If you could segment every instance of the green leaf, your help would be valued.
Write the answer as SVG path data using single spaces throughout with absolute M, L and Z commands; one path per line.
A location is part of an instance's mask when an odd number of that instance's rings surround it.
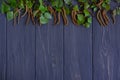
M 40 5 L 39 10 L 43 13 L 47 11 L 47 7 Z
M 33 4 L 31 1 L 27 1 L 27 3 L 26 3 L 28 8 L 32 8 Z
M 90 27 L 90 23 L 86 23 L 82 26 L 86 26 L 84 27 L 89 28 Z
M 96 6 L 95 5 L 91 5 L 91 8 L 95 8 Z
M 78 22 L 77 20 L 78 24 L 83 24 L 85 22 L 85 18 L 83 14 L 78 14 L 77 16 Z
M 104 2 L 109 4 L 111 0 L 104 0 Z
M 58 1 L 52 1 L 51 3 L 53 7 L 56 7 L 58 5 L 57 2 Z
M 78 2 L 85 2 L 87 0 L 78 0 Z
M 24 8 L 24 4 L 22 0 L 20 0 L 18 7 L 20 8 Z
M 42 4 L 43 6 L 43 1 L 41 0 L 39 0 L 41 6 Z
M 42 14 L 40 18 L 40 23 L 43 24 L 47 24 L 48 23 L 48 19 L 46 19 Z
M 72 8 L 74 9 L 72 10 L 79 11 L 79 9 L 78 5 L 76 5 Z
M 70 3 L 71 5 L 71 0 L 64 0 L 65 3 L 69 5 Z
M 110 10 L 110 5 L 108 4 L 107 3 L 104 7 L 107 11 Z
M 90 16 L 90 14 L 88 10 L 87 9 L 83 9 L 85 10 L 83 11 L 85 15 L 86 16 Z
M 120 15 L 120 9 L 118 7 L 116 10 L 116 14 L 119 15 Z M 114 11 L 114 13 L 115 13 L 115 12 Z
M 61 8 L 56 8 L 57 13 L 58 12 L 61 12 Z
M 9 6 L 5 3 L 3 2 L 1 6 L 1 13 L 8 13 L 6 12 L 10 11 L 10 6 Z
M 53 1 L 51 2 L 53 7 L 58 8 L 64 7 L 63 6 L 63 1 L 59 0 L 55 0 L 57 1 Z
M 88 9 L 90 6 L 86 1 L 84 4 L 84 9 Z
M 110 5 L 108 3 L 105 8 L 107 11 L 110 10 Z
M 8 0 L 8 3 L 10 3 L 10 5 L 13 9 L 14 8 L 18 5 L 17 4 L 16 0 Z
M 97 11 L 97 7 L 96 6 L 93 10 L 95 13 Z
M 13 19 L 14 17 L 13 11 L 9 11 L 11 12 L 7 12 L 7 20 L 9 21 Z
M 63 1 L 59 0 L 57 8 L 58 7 L 59 8 L 63 7 Z
M 52 17 L 50 13 L 48 12 L 47 12 L 44 14 L 45 18 L 50 19 L 52 19 Z
M 110 10 L 110 5 L 105 3 L 103 3 L 102 6 L 104 8 L 107 10 Z
M 90 23 L 92 23 L 92 18 L 90 16 L 88 19 L 87 17 L 87 22 Z
M 70 14 L 70 9 L 67 7 L 65 7 L 65 10 L 67 15 Z

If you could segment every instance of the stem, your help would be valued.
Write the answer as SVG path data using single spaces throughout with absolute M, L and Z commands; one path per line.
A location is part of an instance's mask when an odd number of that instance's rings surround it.
M 54 24 L 56 24 L 57 20 L 56 13 L 54 9 L 50 6 L 48 6 L 48 10 L 54 17 Z
M 71 15 L 72 20 L 73 24 L 78 25 L 76 17 L 77 13 L 75 10 L 72 10 Z
M 27 18 L 26 25 L 29 23 L 30 19 L 30 10 L 28 10 L 28 17 Z
M 14 13 L 14 27 L 16 24 L 16 15 Z
M 68 23 L 68 21 L 65 9 L 64 8 L 63 6 L 62 11 L 62 18 L 63 16 L 64 25 L 67 25 Z
M 100 18 L 100 9 L 97 13 L 97 19 L 100 25 L 103 26 L 104 26 Z
M 104 27 L 105 25 L 106 27 L 105 21 L 104 23 L 103 17 L 101 11 L 100 12 L 99 17 Z
M 18 8 L 15 9 L 14 18 L 14 27 L 16 24 L 16 15 L 18 12 Z
M 27 14 L 28 10 L 27 4 L 26 6 L 25 13 L 20 17 L 23 17 Z
M 59 11 L 57 17 L 58 19 L 56 24 L 60 24 L 60 12 Z
M 34 16 L 31 8 L 30 11 L 30 15 L 33 23 L 35 26 Z
M 103 10 L 102 13 L 103 18 L 106 25 L 108 25 L 109 21 L 109 19 L 107 15 L 105 10 Z
M 21 16 L 20 17 L 21 12 L 19 11 L 22 9 L 19 9 L 18 12 L 18 24 L 19 24 Z
M 39 0 L 41 6 L 43 6 L 43 1 L 41 0 Z

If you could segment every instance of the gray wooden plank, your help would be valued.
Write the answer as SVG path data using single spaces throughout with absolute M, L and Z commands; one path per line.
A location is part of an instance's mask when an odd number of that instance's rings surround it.
M 92 80 L 120 80 L 120 43 L 119 39 L 120 41 L 120 35 L 119 37 L 120 32 L 120 28 L 119 23 L 120 16 L 117 16 L 117 23 L 115 25 L 111 24 L 108 26 L 104 28 L 99 26 L 99 23 L 98 25 L 97 21 L 94 20 L 93 29 L 93 43 L 94 41 L 93 46 L 93 71 L 94 79 Z
M 19 25 L 13 26 L 13 22 L 11 21 L 7 23 L 7 80 L 35 80 L 35 56 L 36 58 L 35 49 L 35 26 L 30 23 L 29 25 L 25 26 L 25 21 L 26 19 L 24 18 L 21 20 Z
M 37 80 L 63 80 L 63 27 L 62 23 L 59 25 L 54 26 L 53 23 L 52 19 L 50 23 L 46 25 L 38 26 L 36 28 L 36 76 Z
M 76 26 L 72 23 L 70 19 L 69 20 L 69 24 L 68 26 L 64 26 L 64 80 L 92 80 L 92 27 L 88 29 L 85 28 L 81 26 Z
M 93 26 L 93 80 L 120 80 L 120 57 L 119 59 L 120 55 L 120 41 L 119 43 L 120 38 L 119 33 L 120 35 L 120 27 L 119 22 L 120 16 L 116 16 L 117 20 L 115 21 L 117 21 L 115 25 L 110 22 L 110 24 L 106 27 L 101 27 L 96 20 L 97 19 L 94 19 Z M 112 2 L 111 5 L 113 9 L 116 5 Z
M 5 15 L 0 15 L 0 25 L 1 23 L 0 28 L 0 80 L 5 80 L 6 78 L 6 20 Z

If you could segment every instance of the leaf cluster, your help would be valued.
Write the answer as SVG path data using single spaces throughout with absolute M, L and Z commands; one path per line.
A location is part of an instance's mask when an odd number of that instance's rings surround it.
M 15 19 L 17 17 L 21 18 L 23 14 L 24 15 L 28 15 L 27 23 L 30 20 L 28 19 L 32 19 L 32 21 L 36 23 L 36 21 L 41 24 L 46 24 L 53 18 L 51 17 L 56 17 L 53 19 L 57 19 L 55 21 L 55 23 L 60 23 L 60 17 L 62 16 L 64 23 L 67 24 L 68 22 L 67 14 L 68 16 L 68 14 L 72 16 L 73 23 L 77 23 L 75 24 L 80 25 L 87 27 L 85 28 L 89 28 L 92 22 L 92 15 L 90 14 L 96 13 L 100 10 L 101 14 L 103 10 L 104 11 L 107 11 L 100 15 L 104 15 L 102 17 L 104 20 L 106 16 L 108 11 L 111 9 L 110 6 L 110 4 L 111 0 L 76 0 L 78 4 L 74 5 L 72 4 L 72 0 L 48 0 L 48 4 L 47 4 L 42 0 L 38 0 L 38 2 L 37 4 L 35 0 L 6 0 L 8 1 L 3 1 L 1 2 L 0 11 L 2 14 L 6 14 L 7 20 L 9 21 Z M 120 8 L 118 7 L 112 11 L 113 16 L 120 15 Z M 120 0 L 115 0 L 119 5 L 120 1 Z M 49 8 L 48 10 L 48 6 L 50 6 Z M 52 11 L 49 10 L 51 9 Z

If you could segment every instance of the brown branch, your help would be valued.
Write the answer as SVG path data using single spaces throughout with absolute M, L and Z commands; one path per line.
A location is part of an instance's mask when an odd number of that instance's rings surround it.
M 62 15 L 64 23 L 64 25 L 68 25 L 68 21 L 65 9 L 64 8 L 63 6 L 62 11 Z
M 20 15 L 20 10 L 22 10 L 17 8 L 15 9 L 14 18 L 14 27 L 16 24 L 16 15 L 18 12 L 18 23 L 19 25 Z
M 71 15 L 72 20 L 73 24 L 78 25 L 76 17 L 77 13 L 75 10 L 72 10 Z
M 32 9 L 30 9 L 30 13 L 31 19 L 33 24 L 35 25 L 34 15 L 33 14 Z
M 56 24 L 60 24 L 60 12 L 57 13 L 57 19 L 59 20 L 57 20 Z
M 105 26 L 104 25 L 100 17 L 100 10 L 98 10 L 97 15 L 97 19 L 98 21 L 101 26 Z
M 20 17 L 23 17 L 27 14 L 28 10 L 27 4 L 26 7 L 24 14 Z
M 58 23 L 57 22 L 57 20 L 56 11 L 50 6 L 48 6 L 48 11 L 53 15 L 54 19 L 54 24 Z
M 29 9 L 27 13 L 28 13 L 27 21 L 26 19 L 26 25 L 29 23 L 30 19 L 30 11 Z
M 19 9 L 18 12 L 18 24 L 19 24 L 21 16 L 20 14 L 21 14 L 20 10 L 22 9 Z
M 105 24 L 108 25 L 109 21 L 109 19 L 107 15 L 105 10 L 102 10 L 102 14 Z

